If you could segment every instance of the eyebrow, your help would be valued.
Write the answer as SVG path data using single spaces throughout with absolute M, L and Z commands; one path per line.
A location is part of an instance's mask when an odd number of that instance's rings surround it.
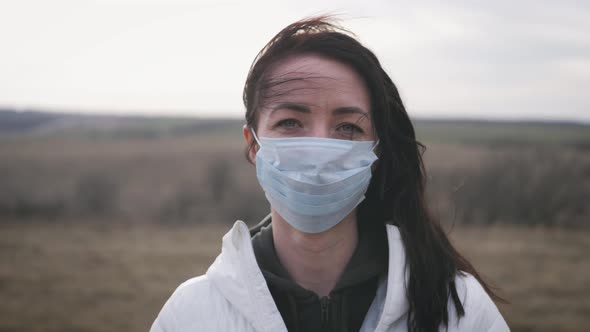
M 305 105 L 297 103 L 289 102 L 282 102 L 272 108 L 271 113 L 271 114 L 277 112 L 275 111 L 284 110 L 289 110 L 298 112 L 303 113 L 311 113 L 311 112 L 310 108 Z
M 307 106 L 303 104 L 296 103 L 290 102 L 284 102 L 279 104 L 272 108 L 271 114 L 277 111 L 282 110 L 289 110 L 302 113 L 311 113 L 311 109 Z M 365 118 L 369 119 L 369 113 L 356 106 L 346 106 L 337 108 L 332 111 L 332 115 L 357 114 L 364 116 Z
M 369 119 L 369 113 L 362 110 L 361 108 L 353 106 L 349 106 L 347 107 L 343 107 L 337 108 L 331 112 L 333 115 L 354 114 L 359 114 L 363 116 L 368 119 Z

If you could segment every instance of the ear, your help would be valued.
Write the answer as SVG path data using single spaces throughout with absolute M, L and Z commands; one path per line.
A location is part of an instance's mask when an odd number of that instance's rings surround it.
M 252 133 L 249 127 L 245 124 L 243 127 L 243 135 L 248 147 L 248 157 L 250 161 L 254 164 L 256 164 L 256 158 L 257 144 L 254 140 Z

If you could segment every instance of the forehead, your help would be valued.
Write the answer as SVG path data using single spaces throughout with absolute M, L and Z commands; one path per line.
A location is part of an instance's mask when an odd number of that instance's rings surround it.
M 266 100 L 265 104 L 288 99 L 292 101 L 315 101 L 319 103 L 351 103 L 369 110 L 370 99 L 367 87 L 361 76 L 350 66 L 335 60 L 316 55 L 295 55 L 287 58 L 276 64 L 269 73 L 268 78 L 267 92 L 263 94 Z
M 348 65 L 336 60 L 319 55 L 313 54 L 300 54 L 290 56 L 280 61 L 274 65 L 270 73 L 270 77 L 285 76 L 283 75 L 294 76 L 298 74 L 314 74 L 336 78 L 347 79 L 357 79 L 363 81 L 358 74 Z

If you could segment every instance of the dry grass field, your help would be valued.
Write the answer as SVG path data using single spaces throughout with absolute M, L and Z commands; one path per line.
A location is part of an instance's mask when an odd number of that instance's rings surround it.
M 0 299 L 0 331 L 147 331 L 156 314 L 176 284 L 189 277 L 203 272 L 219 250 L 219 237 L 223 231 L 223 227 L 166 228 L 147 225 L 137 226 L 110 226 L 51 224 L 0 225 Z
M 63 331 L 146 331 L 167 298 L 178 284 L 188 278 L 204 273 L 220 249 L 221 237 L 230 226 L 212 225 L 167 227 L 159 225 L 128 225 L 102 226 L 94 224 L 50 224 L 44 223 L 14 224 L 8 223 L 0 226 L 0 331 Z M 500 286 L 500 293 L 512 303 L 500 307 L 513 331 L 586 331 L 590 320 L 590 259 L 587 253 L 590 249 L 589 232 L 541 228 L 521 228 L 512 226 L 468 227 L 454 227 L 451 233 L 453 240 L 489 280 Z

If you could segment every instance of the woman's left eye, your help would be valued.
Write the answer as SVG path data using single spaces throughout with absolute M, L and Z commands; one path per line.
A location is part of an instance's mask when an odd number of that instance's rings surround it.
M 352 124 L 344 124 L 338 128 L 342 131 L 347 132 L 357 132 L 362 133 L 363 131 L 359 126 Z

